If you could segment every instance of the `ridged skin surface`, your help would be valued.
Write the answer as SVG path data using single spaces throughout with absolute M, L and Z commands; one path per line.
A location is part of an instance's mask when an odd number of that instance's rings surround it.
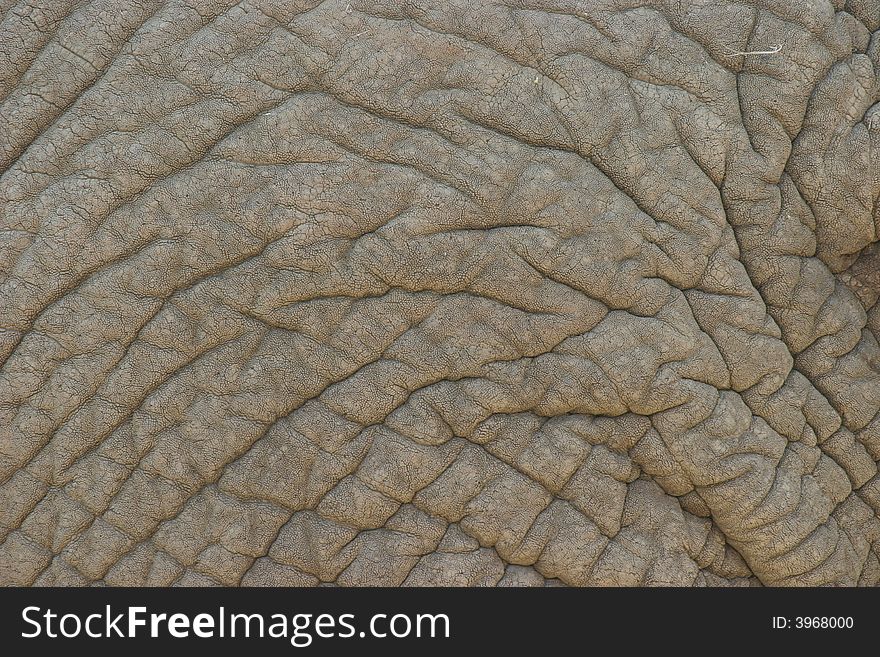
M 692 1 L 176 0 L 0 0 L 0 583 L 16 585 L 821 585 L 876 585 L 880 580 L 880 3 L 876 0 L 717 2 Z

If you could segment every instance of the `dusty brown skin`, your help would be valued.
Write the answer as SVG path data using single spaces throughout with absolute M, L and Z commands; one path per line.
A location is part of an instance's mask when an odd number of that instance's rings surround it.
M 726 2 L 406 1 L 0 1 L 0 581 L 5 584 L 123 585 L 280 584 L 620 585 L 877 584 L 880 579 L 880 209 L 880 3 L 876 0 Z

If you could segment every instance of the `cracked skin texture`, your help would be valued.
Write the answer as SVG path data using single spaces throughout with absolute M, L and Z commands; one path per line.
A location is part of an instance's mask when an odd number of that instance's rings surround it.
M 0 0 L 0 583 L 15 585 L 876 585 L 880 580 L 880 7 L 877 0 L 714 2 L 605 0 L 431 1 Z

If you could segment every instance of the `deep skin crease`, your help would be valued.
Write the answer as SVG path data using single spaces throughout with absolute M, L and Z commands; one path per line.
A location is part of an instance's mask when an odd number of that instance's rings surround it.
M 0 583 L 10 585 L 679 585 L 877 585 L 880 578 L 880 4 L 875 0 L 648 1 L 485 0 L 166 0 L 0 0 Z

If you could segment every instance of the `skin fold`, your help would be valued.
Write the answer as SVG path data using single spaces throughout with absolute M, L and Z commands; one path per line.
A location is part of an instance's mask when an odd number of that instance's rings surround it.
M 880 8 L 878 0 L 703 1 L 430 0 L 0 0 L 0 583 L 7 585 L 609 585 L 622 586 L 877 585 L 880 580 Z

